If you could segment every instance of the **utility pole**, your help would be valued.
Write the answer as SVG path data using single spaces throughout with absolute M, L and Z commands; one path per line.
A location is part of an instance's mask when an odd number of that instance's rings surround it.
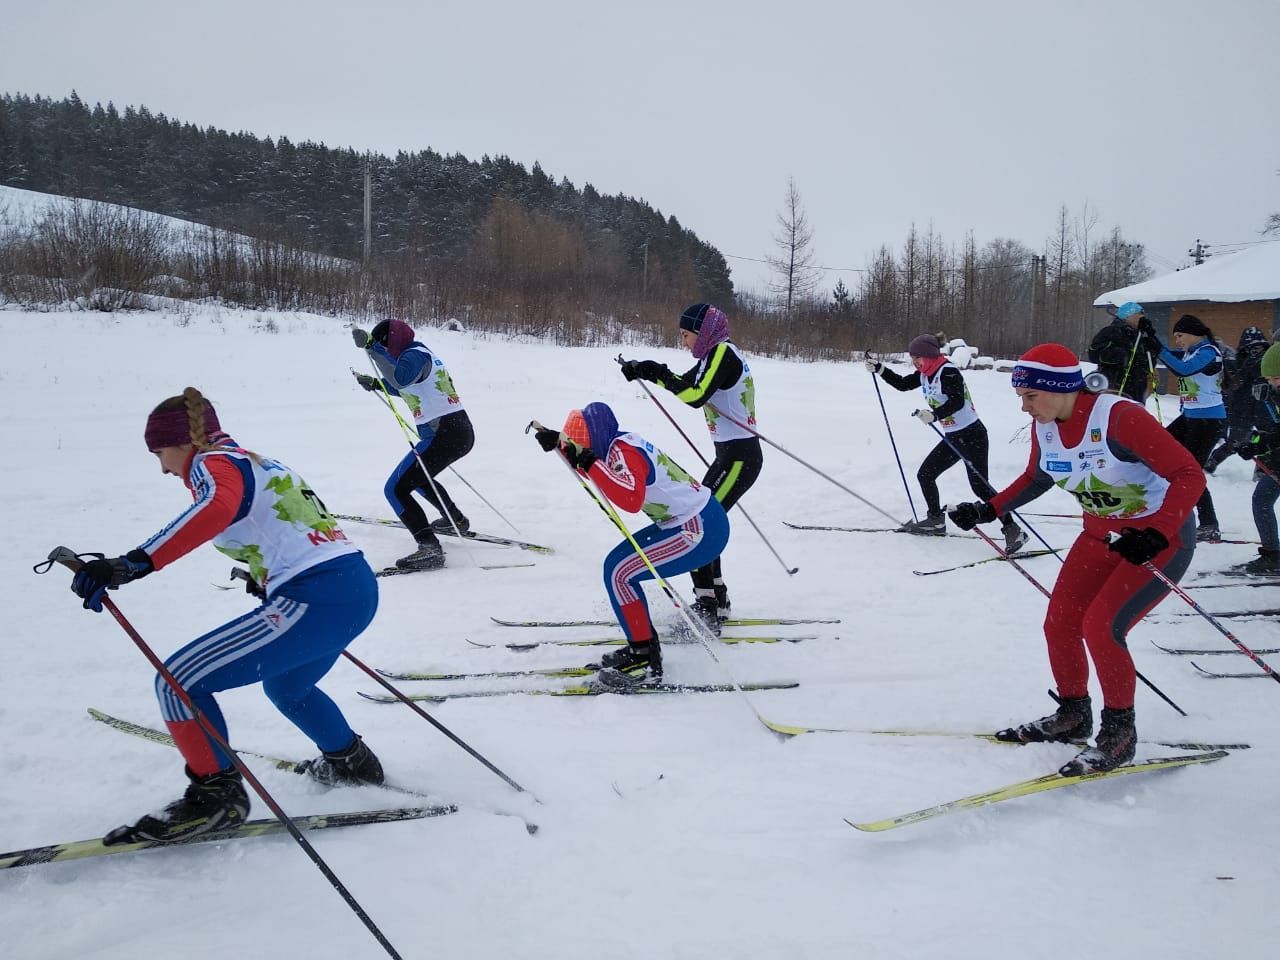
M 1188 250 L 1188 255 L 1191 256 L 1197 266 L 1203 264 L 1205 260 L 1211 256 L 1209 245 L 1203 245 L 1198 237 L 1193 248 Z
M 371 255 L 371 173 L 369 159 L 366 155 L 364 171 L 364 191 L 363 214 L 364 239 L 363 248 L 363 266 L 366 273 L 369 267 Z

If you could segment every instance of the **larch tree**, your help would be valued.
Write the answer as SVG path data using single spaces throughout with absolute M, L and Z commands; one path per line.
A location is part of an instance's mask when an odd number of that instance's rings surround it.
M 789 178 L 787 192 L 783 208 L 777 215 L 778 232 L 773 237 L 779 253 L 767 259 L 778 278 L 771 284 L 771 289 L 783 302 L 786 314 L 790 316 L 797 301 L 809 298 L 818 284 L 818 274 L 813 265 L 812 239 L 813 233 L 793 178 Z

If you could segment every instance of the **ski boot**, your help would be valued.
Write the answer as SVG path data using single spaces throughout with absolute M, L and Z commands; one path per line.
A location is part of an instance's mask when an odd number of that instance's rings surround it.
M 1030 536 L 1019 526 L 1010 519 L 1002 528 L 1005 539 L 1005 552 L 1009 555 L 1014 555 L 1026 545 Z
M 1223 540 L 1218 524 L 1212 523 L 1199 525 L 1196 532 L 1196 542 L 1213 543 L 1219 543 Z
M 698 587 L 695 591 L 695 602 L 686 608 L 695 623 L 705 628 L 712 635 L 718 637 L 721 631 L 721 624 L 718 612 L 719 606 L 713 591 Z
M 731 605 L 726 586 L 722 583 L 716 583 L 713 587 L 715 597 L 717 605 L 717 617 L 722 622 L 730 618 L 731 614 Z
M 209 832 L 235 828 L 245 821 L 250 805 L 239 771 L 233 768 L 197 778 L 187 766 L 185 771 L 190 782 L 182 798 L 167 805 L 159 814 L 144 816 L 134 824 L 117 827 L 103 838 L 104 845 L 144 842 L 159 843 L 178 843 Z
M 999 741 L 1020 743 L 1041 742 L 1067 742 L 1087 739 L 1093 731 L 1093 722 L 1090 696 L 1078 698 L 1055 698 L 1059 705 L 1055 713 L 1035 721 L 998 731 L 995 736 Z
M 298 764 L 298 771 L 327 786 L 368 784 L 381 785 L 384 781 L 384 773 L 379 760 L 359 735 L 355 735 L 350 745 L 343 750 L 332 752 L 323 752 L 321 757 Z
M 1259 556 L 1253 560 L 1233 567 L 1233 570 L 1249 576 L 1274 576 L 1280 574 L 1280 550 L 1271 550 L 1264 548 L 1259 548 Z
M 443 516 L 434 521 L 429 525 L 436 534 L 455 535 L 454 526 L 456 525 L 458 533 L 466 536 L 470 530 L 469 519 L 460 513 L 451 511 L 451 516 Z
M 656 684 L 662 680 L 662 659 L 659 639 L 655 633 L 645 644 L 629 644 L 618 650 L 607 653 L 602 657 L 597 682 L 602 685 L 622 692 L 643 684 Z
M 445 556 L 442 546 L 434 538 L 429 541 L 418 541 L 418 549 L 406 556 L 396 560 L 396 566 L 402 570 L 421 571 L 435 570 L 445 566 Z
M 1101 724 L 1094 746 L 1087 747 L 1074 758 L 1058 770 L 1062 776 L 1077 776 L 1089 773 L 1110 771 L 1131 762 L 1135 755 L 1137 740 L 1136 736 L 1134 708 L 1116 709 L 1104 707 L 1101 713 Z
M 935 536 L 945 536 L 945 515 L 941 512 L 936 513 L 930 512 L 924 519 L 908 522 L 900 527 L 898 531 L 916 535 Z

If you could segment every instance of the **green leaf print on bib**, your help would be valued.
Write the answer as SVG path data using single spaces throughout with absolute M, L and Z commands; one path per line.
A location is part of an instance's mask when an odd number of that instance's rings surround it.
M 450 376 L 446 370 L 442 368 L 437 371 L 435 378 L 435 387 L 438 392 L 447 397 L 452 404 L 457 401 L 458 397 Z
M 304 485 L 296 487 L 290 475 L 274 477 L 265 484 L 265 488 L 275 494 L 276 499 L 272 506 L 278 518 L 288 523 L 317 531 L 328 533 L 335 529 L 336 525 L 313 492 Z
M 1067 487 L 1068 478 L 1058 481 L 1058 485 L 1074 496 L 1085 511 L 1100 517 L 1130 517 L 1147 511 L 1146 489 L 1140 484 L 1129 483 L 1118 485 L 1108 484 L 1094 476 L 1087 476 L 1073 489 Z

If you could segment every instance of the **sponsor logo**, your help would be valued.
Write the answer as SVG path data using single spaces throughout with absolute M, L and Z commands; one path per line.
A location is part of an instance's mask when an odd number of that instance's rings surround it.
M 1096 462 L 1096 469 L 1103 469 L 1106 465 L 1107 461 L 1103 458 L 1099 458 Z
M 280 625 L 281 618 L 279 614 L 275 613 L 269 613 L 265 615 L 267 620 L 277 629 Z
M 1102 432 L 1100 428 L 1092 428 L 1090 432 L 1090 438 L 1092 442 L 1099 443 L 1102 439 Z
M 1048 471 L 1052 472 L 1069 473 L 1073 470 L 1070 463 L 1065 461 L 1049 461 L 1045 466 Z

